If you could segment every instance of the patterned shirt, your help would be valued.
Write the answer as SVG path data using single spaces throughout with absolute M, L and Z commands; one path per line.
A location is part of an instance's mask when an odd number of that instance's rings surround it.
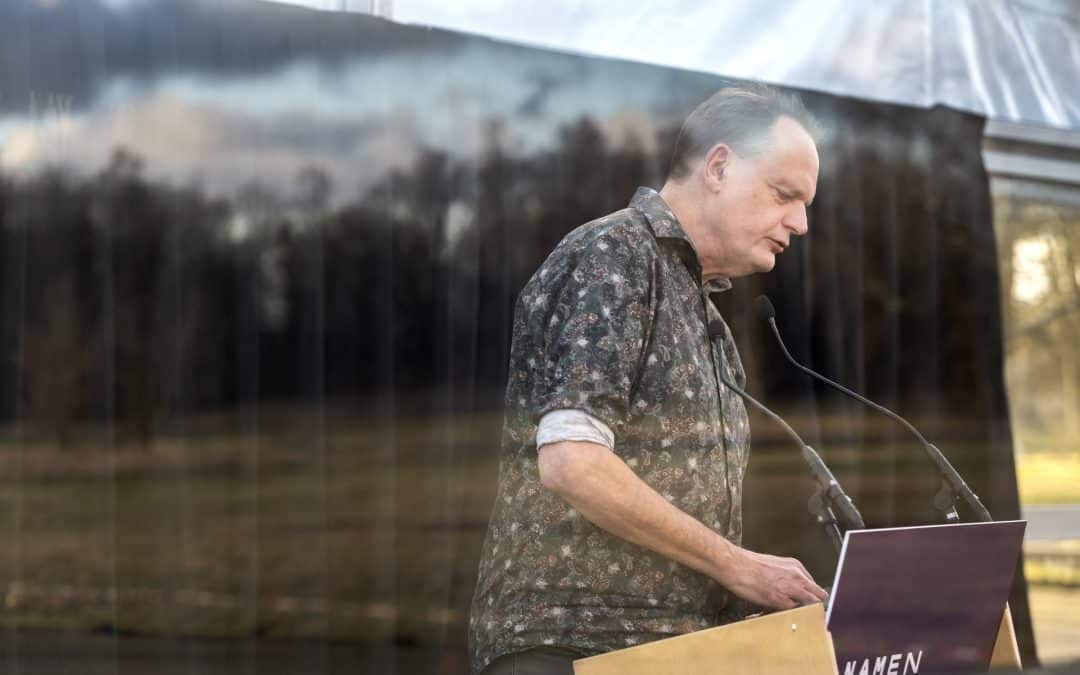
M 544 645 L 572 648 L 586 656 L 697 630 L 719 623 L 728 593 L 709 577 L 598 528 L 540 483 L 535 439 L 539 418 L 552 410 L 579 409 L 605 423 L 615 434 L 614 451 L 640 478 L 670 502 L 736 544 L 741 541 L 742 482 L 749 450 L 749 424 L 743 402 L 717 378 L 716 367 L 741 386 L 745 379 L 733 339 L 708 294 L 731 287 L 727 280 L 702 285 L 700 262 L 689 238 L 658 192 L 639 187 L 629 207 L 579 227 L 564 238 L 521 291 L 515 311 L 497 496 L 482 555 L 469 626 L 472 667 L 476 673 L 498 656 Z M 710 341 L 707 323 L 723 326 L 723 335 Z

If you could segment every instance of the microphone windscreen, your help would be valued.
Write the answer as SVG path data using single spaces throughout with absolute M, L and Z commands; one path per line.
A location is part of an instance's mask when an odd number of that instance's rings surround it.
M 764 321 L 775 318 L 775 311 L 774 307 L 769 299 L 766 295 L 759 295 L 754 302 L 755 310 L 759 318 Z
M 723 337 L 725 332 L 723 322 L 719 320 L 712 320 L 707 325 L 708 334 L 710 339 L 714 339 L 719 337 Z

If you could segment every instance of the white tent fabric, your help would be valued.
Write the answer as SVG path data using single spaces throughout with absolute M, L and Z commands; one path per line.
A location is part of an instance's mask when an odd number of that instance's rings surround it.
M 848 0 L 785 0 L 781 2 L 673 0 L 618 3 L 602 0 L 471 0 L 465 3 L 449 3 L 444 0 L 273 0 L 317 9 L 371 13 L 393 21 L 455 30 L 540 47 L 667 66 L 887 102 L 927 107 L 940 104 L 985 115 L 992 119 L 1068 129 L 1080 129 L 1080 3 L 1075 0 L 876 0 L 867 3 Z

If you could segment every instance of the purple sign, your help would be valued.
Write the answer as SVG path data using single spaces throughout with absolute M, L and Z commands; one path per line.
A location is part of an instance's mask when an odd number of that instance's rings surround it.
M 943 673 L 967 673 L 987 670 L 1020 553 L 1026 521 L 1012 521 L 850 531 L 846 533 L 827 614 L 827 626 L 833 638 L 840 675 L 923 675 Z

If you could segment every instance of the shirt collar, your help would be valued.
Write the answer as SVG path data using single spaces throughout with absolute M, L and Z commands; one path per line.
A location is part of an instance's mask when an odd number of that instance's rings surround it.
M 702 284 L 702 272 L 700 263 L 695 247 L 676 217 L 659 193 L 648 187 L 639 187 L 630 202 L 630 207 L 639 211 L 643 214 L 651 227 L 658 241 L 666 241 L 674 243 L 680 258 L 697 281 Z M 702 288 L 709 293 L 716 293 L 729 290 L 732 285 L 729 278 L 717 278 L 704 283 Z
M 726 277 L 722 277 L 713 279 L 704 283 L 703 287 L 706 292 L 710 294 L 724 292 L 730 290 L 732 287 L 732 283 L 730 279 Z

